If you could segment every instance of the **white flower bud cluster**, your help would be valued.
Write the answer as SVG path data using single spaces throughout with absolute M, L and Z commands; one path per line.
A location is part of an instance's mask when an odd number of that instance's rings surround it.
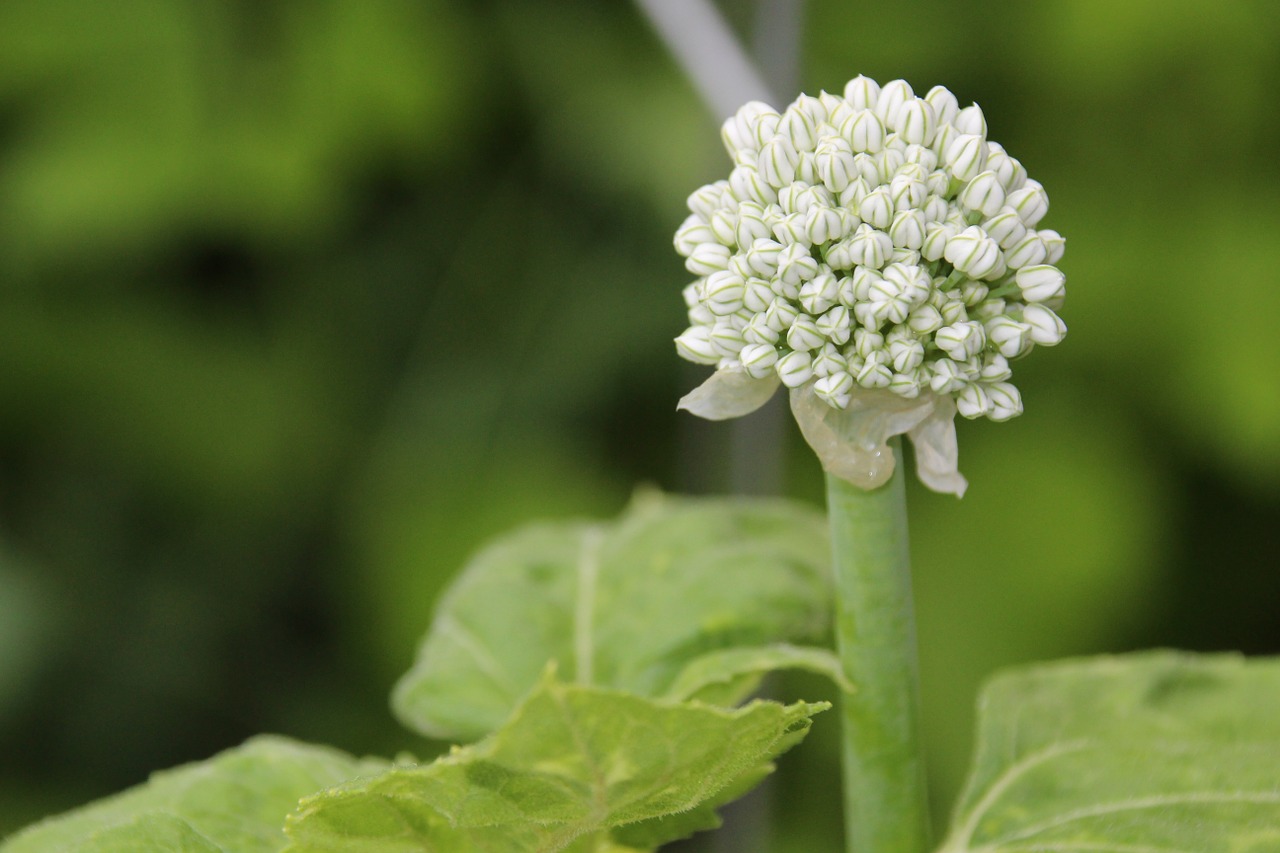
M 697 189 L 688 199 L 691 214 L 677 231 L 674 245 L 697 280 L 684 289 L 690 327 L 676 339 L 677 351 L 686 359 L 764 379 L 775 375 L 792 390 L 811 383 L 813 393 L 832 408 L 845 409 L 859 389 L 885 389 L 907 400 L 929 393 L 950 396 L 963 416 L 1006 420 L 1022 412 L 1021 397 L 1010 381 L 1010 363 L 1037 346 L 1054 346 L 1067 332 L 1058 314 L 1065 297 L 1065 277 L 1057 267 L 1065 242 L 1057 232 L 1037 228 L 1049 208 L 1046 192 L 999 144 L 987 140 L 986 120 L 977 104 L 962 109 L 952 93 L 939 85 L 920 98 L 903 79 L 883 85 L 861 76 L 847 83 L 843 95 L 802 96 L 780 113 L 760 102 L 748 103 L 723 125 L 722 138 L 735 164 L 729 178 Z

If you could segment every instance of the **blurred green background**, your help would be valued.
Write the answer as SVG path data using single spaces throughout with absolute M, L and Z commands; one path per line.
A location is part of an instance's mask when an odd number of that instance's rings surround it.
M 35 0 L 0 5 L 0 833 L 143 779 L 150 770 L 206 756 L 263 730 L 365 751 L 433 750 L 397 728 L 386 709 L 387 689 L 409 663 L 440 586 L 484 538 L 532 518 L 616 514 L 638 482 L 694 493 L 727 490 L 732 428 L 677 416 L 673 402 L 701 376 L 673 354 L 687 276 L 670 243 L 688 192 L 729 172 L 713 119 L 635 8 L 624 1 L 228 0 Z M 1280 287 L 1273 257 L 1280 242 L 1280 20 L 1269 3 L 1082 0 L 860 3 L 810 0 L 802 45 L 802 86 L 837 90 L 854 74 L 908 79 L 922 92 L 938 81 L 986 109 L 992 134 L 1046 186 L 1054 206 L 1045 223 L 1068 236 L 1068 341 L 1017 366 L 1028 413 L 1007 425 L 961 423 L 961 464 L 972 485 L 963 503 L 914 488 L 911 496 L 928 734 L 940 813 L 954 795 L 967 762 L 975 685 L 996 666 L 1044 658 L 1152 645 L 1280 652 Z M 784 766 L 770 794 L 775 851 L 835 849 L 839 828 L 833 717 Z M 822 497 L 818 466 L 789 425 L 782 491 L 815 503 Z M 818 699 L 823 684 L 787 677 L 774 690 Z M 753 3 L 724 1 L 723 10 L 745 32 Z

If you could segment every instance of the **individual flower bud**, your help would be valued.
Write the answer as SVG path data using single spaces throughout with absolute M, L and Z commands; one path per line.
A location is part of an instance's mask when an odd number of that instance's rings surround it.
M 751 101 L 739 108 L 735 114 L 723 123 L 721 131 L 722 140 L 730 156 L 741 150 L 754 150 L 758 148 L 758 141 L 754 130 L 763 115 L 778 115 L 773 108 L 759 101 Z
M 702 302 L 717 316 L 725 316 L 733 314 L 742 309 L 746 283 L 739 277 L 727 271 L 718 271 L 711 274 L 705 279 L 702 290 Z
M 925 95 L 925 99 L 934 109 L 938 124 L 952 124 L 960 109 L 955 95 L 941 85 L 936 85 Z
M 857 173 L 853 158 L 854 153 L 848 141 L 838 136 L 825 137 L 815 151 L 815 159 L 819 176 L 824 186 L 836 194 L 844 190 Z
M 975 383 L 967 383 L 960 391 L 956 398 L 956 406 L 958 413 L 967 418 L 974 419 L 990 413 L 992 406 L 992 402 L 986 390 L 982 385 Z
M 967 321 L 969 319 L 966 308 L 962 300 L 953 298 L 942 301 L 937 307 L 943 319 L 945 325 L 953 325 Z
M 1045 244 L 1037 232 L 1028 231 L 1026 235 L 1006 251 L 1006 262 L 1009 268 L 1017 270 L 1028 266 L 1032 266 L 1047 262 L 1048 254 Z
M 970 226 L 947 241 L 943 257 L 958 270 L 973 278 L 982 278 L 1000 265 L 1002 261 L 999 245 L 977 226 Z
M 743 347 L 738 354 L 738 358 L 744 370 L 752 377 L 758 379 L 766 378 L 773 370 L 778 361 L 778 353 L 774 346 L 766 344 L 749 344 Z
M 993 298 L 989 297 L 968 309 L 969 317 L 984 323 L 999 315 L 1006 313 L 1006 301 L 1002 298 Z
M 701 304 L 701 294 L 704 280 L 700 279 L 686 285 L 681 292 L 683 300 L 687 308 L 691 308 Z
M 836 270 L 845 270 L 853 268 L 855 264 L 853 257 L 853 237 L 847 237 L 826 247 L 825 258 L 827 264 Z
M 874 330 L 882 326 L 886 321 L 885 313 L 888 304 L 883 301 L 863 301 L 855 304 L 853 310 L 855 320 L 863 329 Z
M 870 193 L 872 188 L 864 177 L 860 175 L 852 180 L 838 196 L 838 203 L 844 208 L 856 211 L 860 204 Z M 857 157 L 866 155 L 855 155 L 855 162 Z
M 845 99 L 836 95 L 822 91 L 818 97 L 827 111 L 827 123 L 834 128 L 840 128 L 857 110 L 850 105 Z
M 813 354 L 812 368 L 815 376 L 820 377 L 826 377 L 834 373 L 847 371 L 848 367 L 847 361 L 840 353 L 837 347 L 831 343 L 826 343 Z
M 805 234 L 812 245 L 818 245 L 842 238 L 844 234 L 843 229 L 844 220 L 841 216 L 839 211 L 829 207 L 813 206 L 804 215 Z
M 901 168 L 906 165 L 905 155 L 902 150 L 892 146 L 893 139 L 889 139 L 886 143 L 886 148 L 874 156 L 879 172 L 879 183 L 888 184 Z
M 1059 343 L 1065 336 L 1067 329 L 1063 321 L 1049 308 L 1043 305 L 1035 304 L 1028 304 L 1022 311 L 1022 318 L 1025 323 L 1031 326 L 1030 337 L 1034 343 L 1044 346 L 1053 346 Z
M 929 147 L 913 143 L 908 145 L 904 153 L 907 164 L 919 166 L 925 179 L 938 166 L 938 155 Z
M 871 389 L 880 388 L 886 388 L 892 383 L 893 373 L 887 362 L 887 354 L 883 351 L 876 351 L 865 358 L 864 364 L 856 376 L 857 383 L 862 387 Z
M 776 297 L 765 312 L 766 323 L 769 327 L 780 334 L 787 331 L 800 315 L 799 309 L 794 306 L 790 301 L 782 297 Z
M 801 212 L 797 206 L 800 194 L 809 187 L 806 183 L 794 181 L 782 187 L 778 191 L 778 203 L 784 214 L 789 214 Z
M 931 143 L 936 133 L 937 119 L 933 106 L 923 99 L 913 98 L 904 103 L 897 113 L 897 132 L 907 143 L 926 146 Z
M 753 150 L 744 150 L 736 151 L 732 156 L 734 166 L 745 165 L 754 168 L 758 168 L 758 152 Z
M 796 179 L 806 184 L 813 185 L 821 184 L 817 173 L 815 156 L 812 150 L 800 151 L 800 157 L 796 171 Z
M 930 374 L 929 383 L 932 390 L 939 394 L 952 394 L 962 389 L 967 382 L 960 367 L 955 362 L 948 358 L 939 358 L 928 364 Z
M 748 165 L 740 165 L 733 169 L 730 175 L 729 181 L 731 192 L 738 201 L 753 201 L 763 204 L 774 203 L 777 199 L 776 190 L 763 179 L 758 170 Z
M 719 352 L 710 340 L 711 329 L 705 326 L 692 326 L 679 336 L 675 338 L 677 353 L 683 358 L 694 363 L 705 364 L 717 364 L 721 356 Z
M 687 316 L 691 326 L 709 326 L 713 325 L 717 318 L 704 304 L 700 303 L 688 309 Z
M 758 313 L 749 320 L 743 328 L 743 338 L 746 343 L 776 345 L 780 337 L 779 331 L 774 329 L 769 326 L 766 313 Z
M 853 284 L 854 297 L 856 301 L 865 301 L 871 299 L 871 286 L 882 278 L 881 272 L 866 266 L 861 266 L 854 270 L 850 278 Z
M 809 116 L 815 127 L 827 121 L 828 113 L 827 109 L 820 98 L 806 94 L 800 94 L 791 106 L 796 109 L 800 110 Z
M 782 356 L 775 364 L 775 370 L 784 385 L 790 388 L 796 388 L 809 381 L 813 377 L 810 353 L 793 351 Z
M 806 186 L 800 193 L 795 200 L 797 212 L 805 213 L 816 207 L 830 208 L 836 203 L 836 196 L 823 185 Z
M 851 107 L 857 110 L 874 108 L 881 90 L 877 82 L 860 74 L 846 84 L 843 93 L 845 99 Z
M 987 392 L 992 406 L 986 415 L 992 420 L 999 422 L 1006 421 L 1021 414 L 1023 410 L 1023 403 L 1018 389 L 1010 383 L 1001 381 L 987 385 Z
M 762 146 L 758 159 L 758 168 L 763 179 L 773 187 L 781 189 L 794 181 L 799 160 L 799 154 L 789 139 L 784 136 L 775 136 Z
M 731 252 L 728 247 L 715 243 L 703 243 L 696 247 L 687 259 L 685 266 L 688 271 L 698 276 L 707 276 L 715 272 L 726 270 Z
M 859 205 L 858 214 L 863 221 L 878 229 L 886 229 L 891 225 L 894 211 L 894 205 L 887 187 L 879 187 L 867 195 Z
M 883 149 L 887 131 L 882 121 L 872 110 L 864 109 L 856 112 L 844 124 L 840 129 L 841 136 L 846 139 L 855 153 L 875 154 Z
M 860 225 L 853 236 L 848 239 L 849 251 L 849 256 L 853 263 L 877 269 L 882 268 L 893 247 L 891 240 L 888 235 L 865 223 Z
M 1048 212 L 1049 204 L 1047 194 L 1039 183 L 1033 180 L 1028 180 L 1021 188 L 1012 192 L 1008 195 L 1007 202 L 1010 207 L 1014 209 L 1025 224 L 1030 227 L 1034 227 L 1044 216 Z
M 1018 189 L 1026 183 L 1026 171 L 1017 160 L 1009 156 L 1003 147 L 997 143 L 988 142 L 988 159 L 987 168 L 995 173 L 1004 189 L 1008 192 Z
M 859 176 L 865 181 L 869 189 L 873 189 L 882 183 L 880 166 L 874 154 L 858 153 L 854 157 L 854 163 Z
M 968 280 L 961 283 L 960 287 L 956 289 L 956 293 L 959 299 L 965 304 L 966 308 L 971 308 L 983 302 L 987 297 L 990 289 L 979 281 Z
M 888 191 L 895 210 L 900 211 L 918 209 L 923 205 L 928 195 L 928 189 L 923 180 L 916 176 L 905 174 L 905 168 L 889 182 Z
M 817 328 L 822 335 L 836 345 L 843 345 L 849 340 L 852 326 L 849 310 L 845 305 L 835 305 L 816 319 Z
M 988 340 L 1005 359 L 1014 359 L 1028 352 L 1033 345 L 1031 334 L 1032 328 L 1029 323 L 1019 321 L 1009 316 L 998 316 L 984 323 Z
M 982 172 L 969 181 L 959 193 L 957 200 L 961 205 L 971 211 L 979 212 L 988 217 L 993 216 L 1001 210 L 1005 203 L 1005 193 L 994 171 L 988 170 Z
M 719 318 L 712 327 L 708 338 L 721 357 L 735 358 L 746 343 L 742 333 L 742 322 L 739 317 Z
M 743 251 L 733 253 L 730 258 L 726 269 L 745 280 L 756 275 L 756 273 L 750 265 L 748 259 L 747 252 Z
M 864 359 L 870 357 L 872 353 L 882 350 L 885 345 L 885 337 L 880 332 L 863 328 L 858 328 L 853 331 L 853 350 L 858 356 Z
M 906 102 L 914 97 L 914 92 L 908 83 L 904 80 L 899 79 L 890 81 L 882 87 L 874 109 L 876 114 L 889 130 L 898 130 L 898 114 Z
M 937 154 L 940 162 L 945 162 L 945 155 L 954 141 L 960 134 L 952 124 L 941 124 L 938 128 L 934 139 L 930 149 Z
M 946 197 L 950 194 L 952 177 L 945 169 L 935 168 L 926 175 L 925 184 L 930 196 L 926 203 L 934 203 L 933 198 L 947 207 L 943 210 L 936 207 L 929 210 L 930 221 L 943 221 L 950 210 Z
M 794 213 L 785 216 L 772 224 L 772 233 L 782 245 L 799 244 L 807 247 L 811 242 L 808 232 L 805 213 Z
M 820 378 L 814 382 L 814 394 L 833 408 L 842 409 L 847 408 L 851 399 L 851 393 L 854 383 L 852 377 L 848 372 L 840 371 L 828 376 Z
M 1045 262 L 1049 264 L 1055 264 L 1062 258 L 1065 248 L 1065 240 L 1057 231 L 1051 230 L 1040 230 L 1037 233 L 1046 250 L 1046 255 Z
M 1019 243 L 1025 236 L 1028 229 L 1018 215 L 1012 208 L 1005 206 L 995 214 L 981 223 L 983 230 L 1003 249 L 1008 250 Z
M 720 206 L 720 199 L 724 190 L 728 188 L 728 181 L 719 181 L 713 184 L 705 185 L 696 190 L 688 197 L 687 204 L 690 211 L 705 221 L 709 220 L 711 216 Z
M 988 131 L 985 117 L 980 107 L 975 103 L 958 112 L 952 123 L 960 133 L 980 136 L 985 140 Z
M 890 391 L 901 397 L 908 399 L 913 399 L 919 396 L 923 386 L 927 385 L 923 371 L 920 367 L 906 372 L 895 372 L 888 387 Z
M 745 285 L 743 299 L 744 308 L 754 314 L 758 314 L 767 310 L 769 304 L 775 296 L 768 281 L 758 277 L 752 276 L 744 279 Z
M 801 282 L 812 278 L 819 270 L 818 263 L 810 254 L 805 245 L 793 244 L 783 248 L 778 257 L 778 277 L 784 283 L 798 288 Z
M 746 254 L 747 262 L 754 273 L 762 278 L 768 279 L 773 277 L 777 272 L 781 253 L 785 247 L 780 243 L 766 238 L 759 238 L 752 243 Z
M 888 234 L 895 247 L 919 250 L 923 247 L 925 234 L 925 215 L 919 210 L 902 210 L 894 216 L 889 228 Z
M 940 223 L 934 223 L 926 226 L 923 242 L 919 249 L 923 258 L 931 262 L 936 261 L 944 256 L 946 245 L 949 240 L 960 231 L 953 226 Z
M 734 241 L 736 245 L 746 248 L 751 246 L 756 239 L 767 238 L 772 234 L 772 228 L 766 223 L 764 211 L 757 205 L 748 205 L 744 203 L 740 208 L 735 233 Z
M 716 240 L 720 243 L 731 248 L 736 245 L 736 230 L 739 217 L 737 211 L 732 209 L 719 209 L 713 213 L 709 223 L 710 228 Z
M 932 282 L 926 270 L 918 265 L 894 262 L 886 266 L 883 275 L 884 280 L 890 283 L 898 296 L 914 307 L 923 304 L 928 298 L 932 289 Z
M 838 284 L 834 274 L 827 272 L 816 275 L 801 286 L 799 293 L 799 302 L 804 311 L 815 316 L 822 313 L 835 304 L 838 294 Z
M 1037 265 L 1019 269 L 1015 275 L 1015 281 L 1025 302 L 1032 303 L 1045 303 L 1051 307 L 1062 302 L 1065 296 L 1065 275 L 1053 265 Z
M 825 340 L 812 317 L 802 314 L 792 323 L 791 327 L 787 332 L 787 344 L 792 350 L 805 352 L 813 350 L 821 346 Z
M 909 314 L 907 320 L 907 326 L 914 332 L 921 335 L 925 335 L 935 332 L 944 325 L 944 320 L 938 308 L 928 303 L 914 308 Z
M 715 237 L 706 221 L 696 214 L 690 214 L 675 233 L 674 244 L 677 252 L 684 257 L 688 257 L 700 243 L 713 242 Z
M 954 360 L 959 361 L 977 355 L 986 346 L 986 336 L 982 325 L 973 320 L 938 328 L 934 339 L 939 348 Z
M 923 345 L 919 340 L 913 339 L 895 340 L 888 344 L 888 352 L 894 370 L 899 373 L 912 371 L 923 363 L 925 354 Z
M 944 155 L 944 161 L 955 179 L 964 182 L 970 181 L 985 169 L 987 151 L 984 137 L 973 134 L 959 134 L 950 143 Z
M 980 381 L 991 383 L 1004 381 L 1011 377 L 1012 371 L 1005 356 L 998 353 L 985 352 L 982 356 L 982 362 L 979 375 Z
M 777 130 L 778 134 L 784 136 L 798 152 L 811 152 L 816 142 L 816 123 L 810 115 L 794 103 L 783 112 Z

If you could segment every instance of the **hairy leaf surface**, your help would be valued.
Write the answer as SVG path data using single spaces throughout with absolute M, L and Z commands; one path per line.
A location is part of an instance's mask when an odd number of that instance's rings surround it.
M 1103 851 L 1107 853 L 1271 853 L 1280 849 L 1280 659 L 1247 660 L 1237 655 L 1196 656 L 1167 651 L 1056 663 L 1000 675 L 986 689 L 979 703 L 980 722 L 976 764 L 942 853 L 1029 853 L 1033 851 Z
M 4 853 L 173 853 L 278 853 L 286 843 L 282 829 L 285 818 L 303 796 L 353 778 L 383 770 L 387 762 L 355 759 L 334 749 L 309 746 L 278 737 L 263 735 L 205 761 L 155 773 L 146 783 L 119 794 L 34 825 L 0 845 Z
M 704 697 L 731 704 L 748 695 L 764 672 L 779 666 L 815 666 L 821 655 L 777 651 L 777 645 L 819 639 L 827 630 L 830 602 L 826 532 L 822 515 L 793 503 L 751 500 L 690 500 L 644 495 L 615 523 L 544 524 L 528 527 L 499 540 L 474 558 L 444 597 L 412 670 L 397 684 L 392 703 L 402 722 L 421 733 L 445 739 L 474 740 L 499 726 L 552 660 L 571 680 L 656 697 L 681 689 L 711 688 Z M 756 647 L 774 649 L 728 660 L 725 652 Z
M 503 727 L 481 742 L 460 749 L 426 766 L 397 766 L 381 774 L 308 797 L 288 822 L 289 853 L 448 851 L 584 851 L 647 849 L 718 824 L 713 807 L 751 787 L 772 769 L 771 760 L 804 737 L 813 714 L 828 707 L 824 704 L 754 702 L 735 710 L 695 703 L 662 702 L 611 690 L 559 683 L 545 676 Z

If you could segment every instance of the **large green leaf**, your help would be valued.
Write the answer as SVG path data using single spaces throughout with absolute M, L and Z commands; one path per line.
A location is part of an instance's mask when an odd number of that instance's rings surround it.
M 424 766 L 403 766 L 308 797 L 288 820 L 289 853 L 368 851 L 407 853 L 414 851 L 584 851 L 647 849 L 718 824 L 713 807 L 742 792 L 772 770 L 772 759 L 804 737 L 812 715 L 828 705 L 756 701 L 734 710 L 692 702 L 662 702 L 607 689 L 559 683 L 547 674 L 519 706 L 509 721 L 486 739 Z
M 1272 853 L 1280 849 L 1280 659 L 1247 660 L 1237 655 L 1192 656 L 1168 651 L 1118 657 L 1079 660 L 1036 667 L 997 677 L 982 694 L 976 764 L 942 853 L 1028 853 L 1032 851 L 1105 851 L 1111 853 Z
M 780 644 L 820 638 L 828 628 L 829 592 L 825 525 L 819 513 L 779 501 L 694 500 L 642 495 L 615 524 L 562 523 L 531 526 L 505 537 L 475 557 L 443 599 L 414 667 L 396 687 L 392 704 L 404 724 L 434 737 L 464 740 L 479 738 L 502 723 L 552 660 L 576 683 L 616 688 L 643 696 L 686 698 L 671 692 L 677 686 L 732 705 L 754 688 L 761 673 L 780 666 L 831 667 L 821 653 L 779 652 Z
M 0 845 L 2 853 L 173 853 L 276 853 L 287 843 L 282 831 L 285 817 L 303 796 L 352 778 L 384 770 L 386 762 L 355 759 L 334 749 L 304 745 L 279 737 L 262 735 L 210 759 L 154 774 L 148 782 L 112 797 L 36 824 Z

